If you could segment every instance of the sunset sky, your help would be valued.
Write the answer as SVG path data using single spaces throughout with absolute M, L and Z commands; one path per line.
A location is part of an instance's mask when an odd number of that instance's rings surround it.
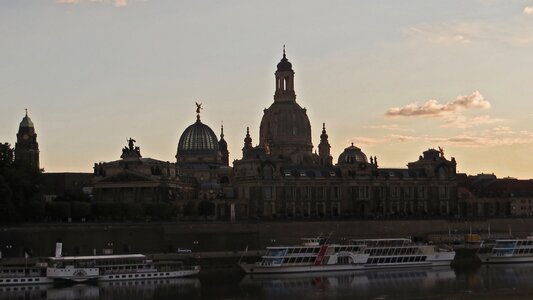
M 403 167 L 429 148 L 444 147 L 446 157 L 456 157 L 459 173 L 494 173 L 499 177 L 533 178 L 533 0 L 468 0 L 286 1 L 84 0 L 7 0 L 0 3 L 0 141 L 15 144 L 18 127 L 26 107 L 36 127 L 41 153 L 41 166 L 48 172 L 92 171 L 94 162 L 117 160 L 129 136 L 136 140 L 143 156 L 174 162 L 177 144 L 182 131 L 195 121 L 195 101 L 203 103 L 202 121 L 219 134 L 222 120 L 231 160 L 239 159 L 247 125 L 256 145 L 263 110 L 273 102 L 275 67 L 281 58 L 283 43 L 294 69 L 297 102 L 306 109 L 312 125 L 314 146 L 318 145 L 322 122 L 326 123 L 335 163 L 342 150 L 353 142 L 369 156 L 377 156 L 381 167 Z

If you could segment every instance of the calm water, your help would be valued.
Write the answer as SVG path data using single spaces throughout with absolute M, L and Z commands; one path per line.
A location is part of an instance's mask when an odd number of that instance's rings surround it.
M 237 271 L 216 271 L 206 272 L 198 278 L 102 283 L 95 285 L 77 285 L 64 287 L 40 286 L 0 287 L 0 299 L 109 299 L 120 300 L 153 299 L 261 299 L 269 300 L 290 299 L 472 299 L 533 299 L 533 264 L 520 264 L 516 265 L 493 265 L 476 268 L 448 268 L 384 271 L 371 271 L 313 274 L 270 275 L 266 276 L 245 276 Z

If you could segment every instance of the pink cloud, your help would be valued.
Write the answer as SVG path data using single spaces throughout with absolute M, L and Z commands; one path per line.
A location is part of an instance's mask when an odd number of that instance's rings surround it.
M 486 130 L 479 132 L 470 132 L 448 137 L 437 137 L 426 135 L 419 136 L 397 135 L 389 135 L 382 137 L 354 137 L 348 141 L 353 142 L 357 145 L 362 145 L 389 144 L 401 142 L 412 142 L 416 141 L 428 144 L 436 144 L 466 148 L 473 148 L 492 147 L 516 145 L 527 144 L 533 144 L 533 132 L 525 131 L 516 132 L 508 127 L 496 127 L 490 130 Z
M 497 118 L 493 118 L 488 115 L 479 116 L 471 118 L 466 118 L 468 117 L 461 115 L 457 115 L 459 116 L 454 116 L 449 118 L 441 127 L 446 128 L 456 128 L 465 129 L 474 127 L 482 125 L 485 125 L 497 123 L 504 121 L 505 120 Z
M 115 7 L 124 7 L 128 5 L 128 0 L 57 0 L 56 3 L 61 4 L 78 4 L 83 2 L 94 3 L 105 3 L 103 2 L 113 3 Z
M 367 128 L 376 129 L 381 129 L 393 131 L 413 131 L 410 129 L 404 128 L 397 124 L 384 124 L 382 125 L 377 125 L 367 126 Z
M 479 91 L 475 91 L 470 95 L 458 96 L 455 100 L 442 104 L 437 101 L 432 99 L 427 101 L 421 105 L 413 103 L 412 104 L 408 104 L 402 107 L 395 107 L 388 109 L 385 115 L 388 117 L 409 117 L 416 116 L 435 117 L 439 117 L 468 109 L 488 109 L 492 106 L 482 95 Z

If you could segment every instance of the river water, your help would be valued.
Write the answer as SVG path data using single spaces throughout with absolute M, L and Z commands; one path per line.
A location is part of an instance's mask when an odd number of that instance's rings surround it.
M 199 278 L 185 278 L 165 280 L 146 280 L 123 282 L 105 282 L 92 285 L 52 286 L 34 286 L 0 287 L 0 299 L 59 299 L 64 300 L 77 299 L 111 299 L 115 300 L 158 299 L 260 299 L 269 300 L 292 299 L 302 300 L 307 299 L 523 299 L 533 299 L 533 264 L 516 264 L 512 265 L 485 265 L 478 267 L 451 267 L 392 270 L 295 274 L 286 275 L 246 276 L 237 270 L 203 271 Z

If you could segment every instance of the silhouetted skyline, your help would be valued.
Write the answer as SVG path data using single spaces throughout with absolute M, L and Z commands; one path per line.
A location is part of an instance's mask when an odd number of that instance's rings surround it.
M 381 167 L 400 167 L 428 148 L 444 147 L 447 155 L 456 157 L 458 171 L 470 174 L 493 172 L 500 177 L 533 178 L 533 125 L 532 76 L 533 70 L 533 2 L 501 0 L 379 2 L 357 1 L 275 1 L 251 3 L 247 1 L 221 1 L 107 0 L 25 0 L 0 3 L 0 29 L 3 39 L 0 55 L 2 63 L 1 84 L 0 141 L 15 144 L 18 126 L 27 107 L 39 137 L 41 167 L 48 171 L 91 171 L 94 162 L 117 160 L 126 138 L 133 137 L 143 150 L 143 156 L 173 161 L 179 137 L 185 128 L 195 120 L 195 102 L 203 103 L 202 121 L 215 130 L 224 122 L 224 132 L 230 153 L 230 162 L 240 157 L 247 125 L 255 145 L 259 140 L 258 126 L 264 109 L 272 103 L 274 67 L 282 55 L 282 45 L 287 44 L 287 56 L 294 65 L 297 102 L 307 109 L 312 128 L 312 139 L 315 149 L 319 142 L 322 123 L 326 122 L 334 160 L 352 141 L 369 155 L 379 157 Z

